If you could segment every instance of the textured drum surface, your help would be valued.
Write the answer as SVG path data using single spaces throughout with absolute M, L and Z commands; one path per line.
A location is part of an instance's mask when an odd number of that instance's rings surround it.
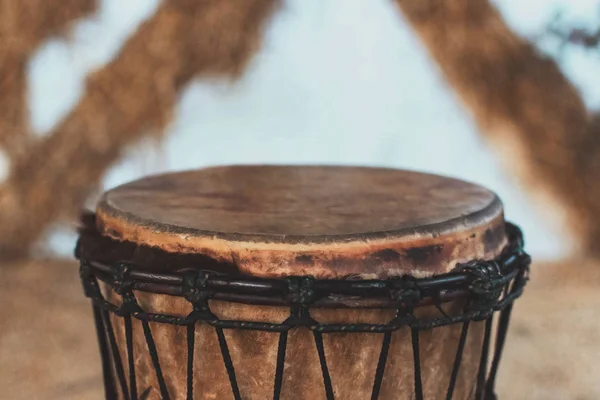
M 99 234 L 136 246 L 122 255 L 103 252 L 97 256 L 130 263 L 140 270 L 179 271 L 192 268 L 263 277 L 312 276 L 317 279 L 382 279 L 407 275 L 418 278 L 449 272 L 459 263 L 497 257 L 507 243 L 502 205 L 495 194 L 474 184 L 433 175 L 387 169 L 346 167 L 241 166 L 222 167 L 150 177 L 118 187 L 105 193 L 96 210 L 96 228 Z M 370 399 L 383 340 L 382 333 L 329 333 L 323 335 L 324 350 L 336 399 Z M 224 329 L 243 400 L 272 398 L 279 335 L 270 332 Z M 315 341 L 307 328 L 289 330 L 281 397 L 285 399 L 325 399 L 325 389 Z M 424 399 L 445 398 L 453 367 L 463 323 L 419 332 Z M 222 399 L 233 398 L 214 327 L 199 323 L 195 329 L 194 372 L 194 399 Z M 186 327 L 151 322 L 151 327 L 165 380 L 172 398 L 185 398 L 187 373 Z M 414 399 L 413 351 L 410 327 L 393 332 L 379 399 Z M 473 399 L 482 346 L 484 322 L 471 322 L 454 391 L 454 399 Z M 211 310 L 221 319 L 281 322 L 289 315 L 289 308 L 233 303 L 209 300 Z M 133 320 L 133 341 L 139 394 L 147 390 L 150 399 L 160 398 L 158 384 L 140 322 Z M 386 323 L 394 318 L 394 309 L 311 309 L 311 316 L 321 323 Z M 192 311 L 190 304 L 180 297 L 144 292 L 135 292 L 144 311 L 186 316 Z M 125 330 L 122 318 L 111 316 L 122 359 L 127 360 Z M 445 312 L 451 315 L 462 311 L 463 300 L 443 304 Z M 431 305 L 414 311 L 422 316 L 439 312 Z M 106 297 L 119 304 L 120 296 L 108 289 Z
M 415 172 L 373 168 L 343 167 L 241 166 L 215 168 L 150 177 L 121 186 L 106 193 L 97 208 L 97 223 L 100 231 L 114 238 L 157 247 L 169 252 L 202 254 L 230 265 L 242 272 L 257 276 L 311 275 L 320 278 L 341 278 L 345 277 L 380 278 L 403 275 L 426 276 L 451 270 L 457 262 L 493 258 L 506 243 L 502 206 L 496 195 L 480 186 L 453 179 Z

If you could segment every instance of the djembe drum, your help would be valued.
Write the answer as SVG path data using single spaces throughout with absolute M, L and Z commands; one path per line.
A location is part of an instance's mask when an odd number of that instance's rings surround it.
M 234 166 L 147 177 L 104 193 L 95 213 L 85 216 L 76 252 L 86 296 L 91 297 L 101 352 L 106 396 L 110 399 L 322 399 L 491 399 L 512 303 L 521 293 L 527 279 L 529 258 L 523 251 L 520 230 L 504 221 L 502 204 L 495 194 L 472 183 L 416 172 L 374 168 L 286 166 Z

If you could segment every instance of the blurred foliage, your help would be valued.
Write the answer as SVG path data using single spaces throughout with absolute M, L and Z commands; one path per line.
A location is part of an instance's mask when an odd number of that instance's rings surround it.
M 600 1 L 597 8 L 596 15 L 591 15 L 585 20 L 569 16 L 567 12 L 563 9 L 558 9 L 540 37 L 553 39 L 558 43 L 560 53 L 569 45 L 579 47 L 588 50 L 600 50 Z

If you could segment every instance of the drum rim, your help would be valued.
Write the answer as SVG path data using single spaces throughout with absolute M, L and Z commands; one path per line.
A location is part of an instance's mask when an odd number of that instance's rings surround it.
M 123 283 L 124 275 L 131 290 L 150 293 L 184 297 L 189 289 L 189 281 L 203 280 L 204 284 L 203 290 L 210 299 L 237 303 L 272 306 L 293 306 L 293 286 L 304 280 L 314 293 L 310 308 L 397 308 L 399 299 L 397 293 L 413 288 L 419 292 L 419 299 L 413 306 L 418 307 L 470 298 L 483 295 L 475 293 L 477 284 L 492 286 L 505 285 L 520 274 L 527 278 L 531 258 L 524 250 L 522 233 L 516 225 L 506 222 L 508 243 L 499 256 L 491 260 L 475 260 L 457 265 L 451 272 L 424 278 L 415 278 L 408 276 L 394 278 L 366 280 L 348 279 L 315 279 L 304 276 L 295 276 L 284 278 L 267 278 L 194 269 L 186 269 L 169 273 L 147 271 L 130 264 L 117 262 L 109 263 L 86 258 L 79 240 L 75 255 L 80 261 L 82 274 L 91 275 L 114 288 Z M 482 272 L 489 276 L 481 278 Z

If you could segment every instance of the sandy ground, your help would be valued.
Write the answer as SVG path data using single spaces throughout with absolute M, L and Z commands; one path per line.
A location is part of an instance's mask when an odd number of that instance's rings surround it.
M 40 261 L 13 265 L 5 265 L 0 268 L 0 399 L 102 399 L 100 364 L 89 304 L 83 297 L 78 279 L 77 268 L 73 262 Z M 534 266 L 533 277 L 524 297 L 517 303 L 500 373 L 499 390 L 500 400 L 588 400 L 600 398 L 600 295 L 600 263 L 572 262 Z

